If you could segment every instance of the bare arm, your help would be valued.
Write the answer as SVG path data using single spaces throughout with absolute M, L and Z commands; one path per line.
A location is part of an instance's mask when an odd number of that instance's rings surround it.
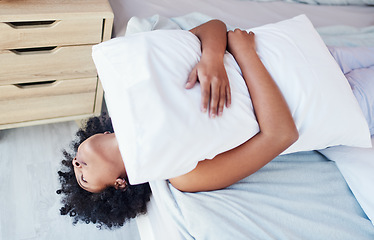
M 194 86 L 197 80 L 199 80 L 201 87 L 202 100 L 201 101 L 201 110 L 205 112 L 209 110 L 210 116 L 214 118 L 214 117 L 222 115 L 225 102 L 227 107 L 231 104 L 230 87 L 225 68 L 224 69 L 223 59 L 226 49 L 227 40 L 226 33 L 226 25 L 222 22 L 218 20 L 212 20 L 190 30 L 193 33 L 200 39 L 202 46 L 202 54 L 200 62 L 195 67 L 192 71 L 185 87 L 189 89 Z
M 252 101 L 257 119 L 260 127 L 260 132 L 243 144 L 233 149 L 218 155 L 211 160 L 206 160 L 199 162 L 196 168 L 186 174 L 169 180 L 178 190 L 193 192 L 214 190 L 224 188 L 250 175 L 260 169 L 296 141 L 298 137 L 298 133 L 287 104 L 279 89 L 262 63 L 255 50 L 254 34 L 249 34 L 243 31 L 237 30 L 228 32 L 228 48 L 235 58 L 241 68 L 246 84 L 251 95 Z

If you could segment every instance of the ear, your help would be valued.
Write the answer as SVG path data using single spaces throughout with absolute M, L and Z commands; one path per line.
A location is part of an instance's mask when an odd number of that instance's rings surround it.
M 110 134 L 112 132 L 108 131 L 105 131 L 104 134 Z
M 125 179 L 123 178 L 117 178 L 114 184 L 115 189 L 120 190 L 125 190 L 128 185 Z

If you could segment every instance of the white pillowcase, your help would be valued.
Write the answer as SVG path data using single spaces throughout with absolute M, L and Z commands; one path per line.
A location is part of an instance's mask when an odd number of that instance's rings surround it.
M 201 95 L 199 85 L 190 90 L 184 88 L 191 69 L 198 63 L 201 54 L 200 41 L 193 33 L 181 30 L 157 30 L 114 39 L 93 47 L 93 58 L 106 94 L 106 101 L 130 183 L 137 184 L 153 180 L 172 178 L 186 173 L 194 169 L 200 160 L 209 159 L 241 144 L 256 134 L 259 130 L 247 89 L 239 68 L 232 56 L 226 52 L 224 60 L 232 92 L 232 104 L 229 109 L 225 109 L 222 117 L 211 119 L 200 111 Z M 300 16 L 277 23 L 251 29 L 256 34 L 257 50 L 261 59 L 285 96 L 294 118 L 300 134 L 299 140 L 283 153 L 320 149 L 336 145 L 345 145 L 363 147 L 371 147 L 369 130 L 362 113 L 346 79 L 320 37 L 306 16 Z
M 364 211 L 373 224 L 374 226 L 374 193 L 373 189 L 374 177 L 374 147 L 365 149 L 363 148 L 359 148 L 343 146 L 338 146 L 325 149 L 319 151 L 331 160 L 335 161 L 337 166 L 344 177 L 350 188 Z M 374 145 L 374 136 L 371 137 L 372 144 Z

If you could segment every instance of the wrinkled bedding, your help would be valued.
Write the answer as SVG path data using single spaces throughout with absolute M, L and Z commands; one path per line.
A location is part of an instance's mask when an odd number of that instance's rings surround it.
M 349 240 L 353 239 L 368 240 L 374 238 L 374 228 L 356 200 L 334 163 L 315 151 L 309 151 L 280 156 L 252 175 L 226 189 L 217 191 L 194 193 L 182 193 L 163 181 L 151 183 L 153 193 L 160 196 L 158 204 L 162 204 L 173 219 L 185 239 L 212 239 L 216 240 L 225 239 L 311 239 Z
M 332 26 L 316 27 L 316 29 L 324 41 L 328 46 L 342 46 L 359 47 L 357 46 L 366 47 L 374 47 L 374 26 L 364 27 L 357 27 L 342 25 L 330 25 Z M 188 30 L 211 19 L 209 16 L 196 12 L 194 12 L 183 16 L 171 18 L 164 17 L 160 15 L 156 15 L 146 18 L 133 17 L 129 20 L 126 31 L 127 35 L 139 32 L 149 31 L 159 29 L 181 29 Z M 232 30 L 236 28 L 236 26 L 227 25 L 228 30 Z
M 374 5 L 374 1 L 372 0 L 251 0 L 254 1 L 261 2 L 278 1 L 282 1 L 294 3 L 299 3 L 317 5 Z
M 374 239 L 374 227 L 360 206 L 334 162 L 330 161 L 318 152 L 311 151 L 291 154 L 278 157 L 254 174 L 224 190 L 210 192 L 192 193 L 182 193 L 175 189 L 167 181 L 155 181 L 150 183 L 156 203 L 169 217 L 173 219 L 184 239 L 307 239 Z M 210 19 L 209 17 L 198 13 L 194 13 L 183 17 L 169 19 L 158 15 L 146 19 L 138 18 L 132 18 L 128 25 L 127 34 L 158 29 L 189 29 Z M 328 45 L 335 46 L 347 45 L 347 41 L 352 46 L 374 46 L 374 28 L 359 29 L 343 26 L 331 26 L 318 29 L 322 37 Z M 363 33 L 357 35 L 357 31 Z
M 348 81 L 356 98 L 357 99 L 365 117 L 369 126 L 371 135 L 374 135 L 374 47 L 330 47 L 329 49 L 331 53 L 334 57 Z

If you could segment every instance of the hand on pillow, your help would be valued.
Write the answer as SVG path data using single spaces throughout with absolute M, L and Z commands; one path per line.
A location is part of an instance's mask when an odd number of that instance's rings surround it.
M 222 116 L 225 103 L 228 108 L 231 103 L 231 93 L 229 81 L 227 75 L 223 61 L 223 57 L 225 53 L 227 40 L 226 33 L 227 29 L 225 24 L 218 20 L 212 20 L 189 30 L 193 33 L 201 40 L 202 52 L 201 59 L 192 70 L 189 76 L 186 84 L 186 88 L 189 89 L 193 88 L 196 82 L 199 81 L 201 90 L 201 108 L 202 112 L 207 112 L 209 106 L 209 113 L 210 117 L 214 118 L 217 116 Z
M 217 116 L 222 116 L 225 103 L 226 101 L 226 107 L 229 107 L 231 103 L 230 86 L 226 71 L 223 63 L 223 59 L 217 58 L 210 59 L 202 57 L 195 67 L 193 68 L 186 84 L 186 88 L 190 89 L 194 87 L 197 81 L 200 83 L 201 93 L 201 110 L 203 113 L 207 112 L 209 106 L 209 113 L 210 117 L 214 118 Z

